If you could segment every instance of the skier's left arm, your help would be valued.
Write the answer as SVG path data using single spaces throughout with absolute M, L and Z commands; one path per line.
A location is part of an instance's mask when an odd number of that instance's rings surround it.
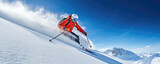
M 85 35 L 87 35 L 87 32 L 86 32 L 79 26 L 77 22 L 76 21 L 76 26 L 74 27 L 78 28 L 76 29 Z

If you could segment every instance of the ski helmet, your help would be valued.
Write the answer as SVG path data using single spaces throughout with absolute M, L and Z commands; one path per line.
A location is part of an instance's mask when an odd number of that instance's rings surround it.
M 78 15 L 76 14 L 72 14 L 71 18 L 76 21 L 77 19 L 78 21 Z

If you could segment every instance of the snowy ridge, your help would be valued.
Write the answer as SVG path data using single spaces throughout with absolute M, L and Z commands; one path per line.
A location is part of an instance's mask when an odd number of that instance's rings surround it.
M 134 52 L 122 49 L 123 48 L 114 48 L 112 49 L 107 49 L 106 51 L 102 52 L 107 55 L 112 57 L 116 57 L 120 59 L 130 61 L 132 62 L 129 64 L 159 64 L 160 62 L 160 52 L 154 53 L 149 53 L 135 54 Z M 124 62 L 126 61 L 122 61 Z
M 160 62 L 160 53 L 154 53 L 154 54 L 148 57 L 142 59 L 134 63 L 135 64 L 159 64 Z

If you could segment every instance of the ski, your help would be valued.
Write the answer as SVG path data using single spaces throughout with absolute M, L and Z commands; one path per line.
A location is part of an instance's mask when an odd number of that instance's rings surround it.
M 81 49 L 89 53 L 94 54 L 94 52 L 86 48 L 81 45 L 79 46 L 83 47 Z
M 94 54 L 94 52 L 90 50 L 86 49 L 83 49 L 86 51 L 92 54 Z

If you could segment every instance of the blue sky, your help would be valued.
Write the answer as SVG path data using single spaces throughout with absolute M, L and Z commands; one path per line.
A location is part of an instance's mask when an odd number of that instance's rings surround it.
M 85 30 L 88 34 L 89 39 L 91 39 L 95 45 L 96 48 L 99 49 L 105 48 L 120 47 L 128 49 L 133 49 L 142 47 L 150 45 L 155 45 L 160 44 L 160 5 L 159 3 L 160 1 L 146 0 L 140 0 L 142 1 L 136 0 L 22 0 L 22 2 L 28 5 L 35 7 L 39 6 L 45 8 L 45 10 L 55 13 L 60 14 L 66 13 L 69 14 L 75 13 L 79 15 L 79 19 L 83 24 L 86 28 Z

